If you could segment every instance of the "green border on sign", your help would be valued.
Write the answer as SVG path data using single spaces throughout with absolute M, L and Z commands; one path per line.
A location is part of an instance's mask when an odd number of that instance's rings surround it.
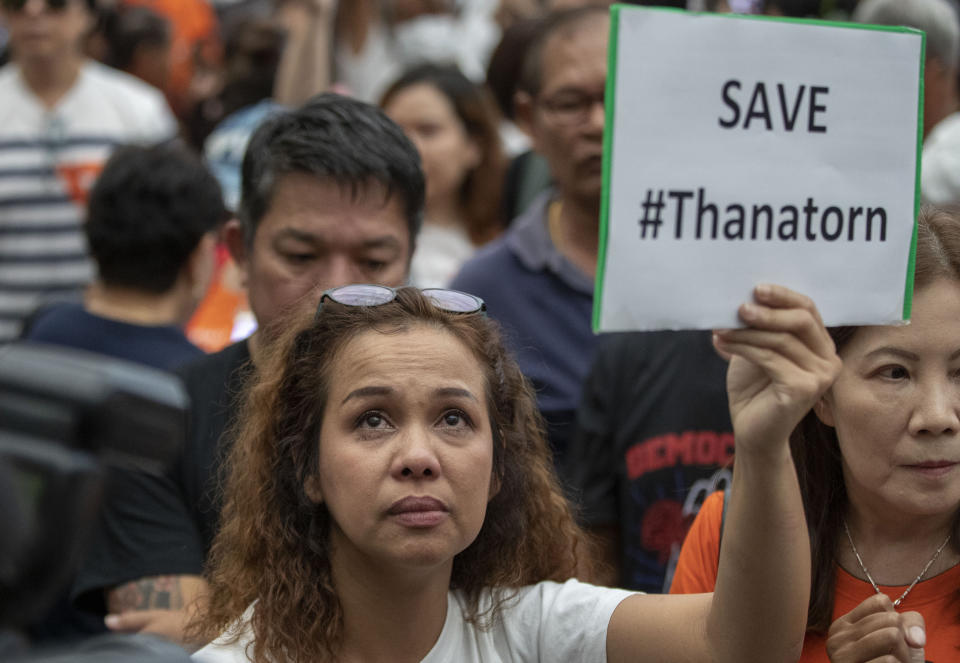
M 921 177 L 924 101 L 924 86 L 926 34 L 921 31 L 921 52 L 918 91 L 918 119 L 914 214 L 914 224 L 908 261 L 905 283 L 904 303 L 902 315 L 902 320 L 909 320 L 912 312 L 912 299 L 914 288 L 915 264 L 918 227 L 918 218 L 921 201 Z
M 599 328 L 608 239 L 610 184 L 610 172 L 612 164 L 613 134 L 613 122 L 615 106 L 615 88 L 617 68 L 617 54 L 619 31 L 619 14 L 624 6 L 615 4 L 611 8 L 611 21 L 608 45 L 608 68 L 605 86 L 604 103 L 605 119 L 602 152 L 602 182 L 598 247 L 598 259 L 594 283 L 592 330 L 595 334 L 599 333 Z
M 592 327 L 594 333 L 599 333 L 599 329 L 609 234 L 610 178 L 612 163 L 617 64 L 620 11 L 651 11 L 679 13 L 694 16 L 706 16 L 739 20 L 752 20 L 859 29 L 889 32 L 918 34 L 921 38 L 921 50 L 918 92 L 918 117 L 913 236 L 910 249 L 905 284 L 903 319 L 908 320 L 912 309 L 917 233 L 917 218 L 920 206 L 920 187 L 923 126 L 923 102 L 926 35 L 923 31 L 908 27 L 865 24 L 838 21 L 746 14 L 694 12 L 672 7 L 641 7 L 633 5 L 614 4 L 611 8 L 611 22 L 608 49 L 608 68 L 604 99 L 605 113 L 602 166 L 602 182 L 597 269 L 595 274 Z

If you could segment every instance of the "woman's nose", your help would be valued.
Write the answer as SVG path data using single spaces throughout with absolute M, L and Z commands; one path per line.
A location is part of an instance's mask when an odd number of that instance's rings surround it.
M 399 478 L 425 479 L 438 477 L 440 473 L 440 466 L 431 437 L 428 431 L 416 426 L 403 431 L 399 441 L 401 445 L 394 463 L 394 474 Z
M 918 394 L 919 401 L 912 416 L 911 426 L 913 434 L 940 435 L 956 434 L 960 431 L 960 389 L 953 380 L 945 379 L 931 380 Z

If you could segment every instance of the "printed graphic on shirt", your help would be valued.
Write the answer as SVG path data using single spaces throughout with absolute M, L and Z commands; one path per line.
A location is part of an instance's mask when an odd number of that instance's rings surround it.
M 628 448 L 624 456 L 627 477 L 623 526 L 625 583 L 628 587 L 656 593 L 668 592 L 683 541 L 701 505 L 708 495 L 727 486 L 732 476 L 730 467 L 734 450 L 733 433 L 708 431 L 683 431 L 649 438 Z
M 72 201 L 79 206 L 85 207 L 91 190 L 104 165 L 102 161 L 95 162 L 58 164 L 56 168 L 57 173 Z

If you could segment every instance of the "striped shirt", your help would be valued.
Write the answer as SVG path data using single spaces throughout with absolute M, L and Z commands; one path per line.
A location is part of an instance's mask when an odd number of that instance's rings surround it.
M 161 93 L 140 80 L 91 61 L 83 66 L 75 84 L 53 109 L 48 109 L 29 91 L 15 63 L 0 69 L 0 344 L 16 336 L 22 319 L 43 299 L 75 293 L 91 281 L 95 270 L 88 255 L 82 227 L 87 194 L 113 148 L 122 143 L 153 143 L 175 137 L 177 125 Z

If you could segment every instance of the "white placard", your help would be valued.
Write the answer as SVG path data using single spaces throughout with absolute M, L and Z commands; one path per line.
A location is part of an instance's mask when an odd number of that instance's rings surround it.
M 604 193 L 594 327 L 598 331 L 739 327 L 736 310 L 758 283 L 780 283 L 813 297 L 827 325 L 889 323 L 907 317 L 912 276 L 912 243 L 917 204 L 924 33 L 910 29 L 716 15 L 618 6 L 613 11 L 605 148 Z

